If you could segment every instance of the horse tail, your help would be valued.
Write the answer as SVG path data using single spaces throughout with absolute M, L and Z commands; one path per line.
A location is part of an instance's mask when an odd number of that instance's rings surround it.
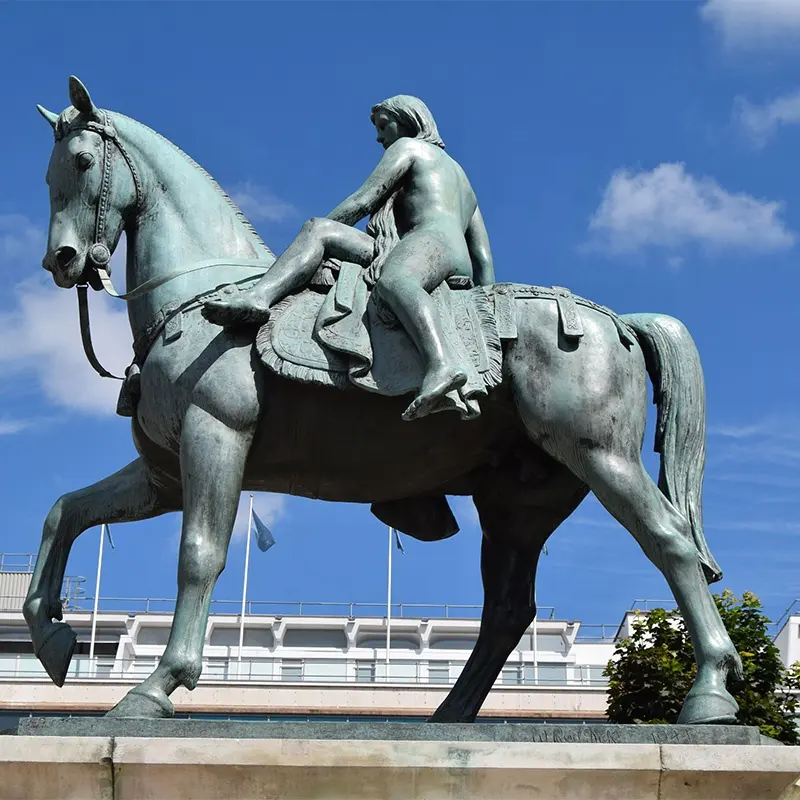
M 698 351 L 689 331 L 679 320 L 661 314 L 632 314 L 620 318 L 635 331 L 644 353 L 647 370 L 654 387 L 654 402 L 657 407 L 657 424 L 654 450 L 662 456 L 657 486 L 674 507 L 687 519 L 706 579 L 710 583 L 721 580 L 722 571 L 710 552 L 703 531 L 701 499 L 706 452 L 705 384 Z

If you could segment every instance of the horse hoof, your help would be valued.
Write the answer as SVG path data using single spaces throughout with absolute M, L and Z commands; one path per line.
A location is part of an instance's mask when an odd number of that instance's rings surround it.
M 53 628 L 38 651 L 37 656 L 51 679 L 57 686 L 62 687 L 65 681 L 67 673 L 76 644 L 77 638 L 73 630 L 67 623 L 53 623 Z
M 174 717 L 174 706 L 165 694 L 161 693 L 159 695 L 139 690 L 133 689 L 126 694 L 119 703 L 106 714 L 107 717 L 126 718 L 161 719 Z
M 739 706 L 735 699 L 726 691 L 704 691 L 694 692 L 690 691 L 685 701 L 677 721 L 680 724 L 735 724 Z

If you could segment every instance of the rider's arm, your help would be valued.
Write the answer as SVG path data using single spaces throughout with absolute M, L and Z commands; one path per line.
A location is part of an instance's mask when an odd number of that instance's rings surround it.
M 361 188 L 347 198 L 328 214 L 328 218 L 352 226 L 379 209 L 395 190 L 410 167 L 413 159 L 413 146 L 408 145 L 409 139 L 401 139 L 386 150 L 380 162 Z
M 480 209 L 477 207 L 467 228 L 465 236 L 473 267 L 473 278 L 476 285 L 487 285 L 495 282 L 493 261 L 488 234 Z

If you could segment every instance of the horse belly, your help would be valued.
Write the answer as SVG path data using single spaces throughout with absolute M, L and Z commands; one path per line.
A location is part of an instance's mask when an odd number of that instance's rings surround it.
M 412 397 L 388 398 L 357 390 L 348 391 L 307 385 L 276 378 L 266 380 L 266 410 L 256 436 L 245 474 L 245 488 L 347 502 L 376 502 L 433 492 L 487 461 L 492 451 L 509 435 L 513 424 L 509 414 L 510 405 L 498 394 L 483 403 L 483 414 L 476 420 L 462 421 L 456 413 L 446 412 L 411 422 L 404 422 L 400 416 Z

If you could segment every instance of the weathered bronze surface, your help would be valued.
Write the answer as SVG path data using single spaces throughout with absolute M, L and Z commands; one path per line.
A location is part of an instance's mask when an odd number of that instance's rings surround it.
M 453 534 L 456 528 L 445 495 L 471 495 L 480 514 L 485 601 L 479 640 L 457 683 L 432 720 L 473 721 L 513 647 L 534 619 L 534 577 L 542 545 L 590 491 L 626 527 L 669 582 L 691 632 L 699 670 L 679 720 L 688 723 L 732 722 L 738 707 L 726 688 L 727 677 L 741 677 L 741 664 L 706 585 L 722 576 L 702 536 L 701 489 L 705 457 L 705 396 L 702 370 L 693 340 L 681 322 L 661 314 L 616 315 L 563 289 L 495 284 L 486 234 L 472 190 L 461 168 L 442 151 L 433 119 L 419 100 L 395 97 L 372 110 L 385 155 L 368 183 L 325 218 L 310 222 L 278 261 L 210 176 L 175 146 L 139 122 L 96 107 L 82 83 L 70 79 L 71 107 L 58 115 L 40 108 L 57 135 L 48 172 L 52 216 L 44 265 L 64 289 L 87 283 L 113 291 L 106 268 L 123 230 L 127 233 L 127 302 L 137 355 L 123 385 L 119 412 L 132 416 L 133 439 L 141 456 L 112 476 L 59 498 L 47 517 L 37 564 L 24 609 L 37 655 L 57 684 L 63 683 L 76 638 L 62 619 L 59 593 L 72 541 L 89 527 L 183 511 L 178 598 L 169 642 L 156 670 L 110 713 L 119 717 L 165 717 L 173 714 L 169 695 L 180 685 L 193 689 L 202 669 L 202 646 L 212 589 L 224 563 L 242 488 L 372 504 L 376 516 L 426 541 Z M 281 370 L 310 352 L 294 345 L 266 360 L 283 323 L 272 320 L 259 333 L 241 322 L 264 322 L 273 303 L 305 303 L 309 291 L 327 292 L 328 310 L 355 324 L 337 339 L 338 355 L 291 378 Z M 416 345 L 419 391 L 388 392 L 377 360 L 405 345 L 379 340 L 377 318 L 388 329 L 399 323 Z M 657 486 L 647 474 L 639 456 L 645 430 L 647 374 L 654 384 L 658 407 L 657 442 L 663 465 Z M 285 307 L 282 313 L 299 326 L 288 343 L 318 336 L 321 310 L 312 319 Z M 347 349 L 366 329 L 375 360 L 369 373 Z M 368 235 L 347 226 L 368 213 L 375 213 Z M 462 414 L 432 414 L 447 396 Z M 345 383 L 331 378 L 337 362 Z M 365 298 L 373 284 L 380 302 Z M 353 377 L 374 384 L 356 389 Z

